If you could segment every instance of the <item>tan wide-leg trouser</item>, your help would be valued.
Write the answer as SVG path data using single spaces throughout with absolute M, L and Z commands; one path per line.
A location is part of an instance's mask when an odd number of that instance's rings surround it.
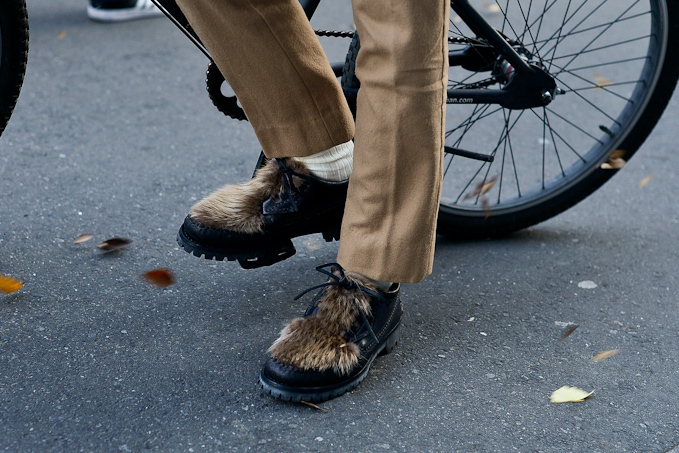
M 300 157 L 310 155 L 355 138 L 354 164 L 342 228 L 338 262 L 345 268 L 379 281 L 418 282 L 431 273 L 441 181 L 446 100 L 449 2 L 445 0 L 353 0 L 354 19 L 362 41 L 356 71 L 361 84 L 357 104 L 356 128 L 337 81 L 304 13 L 297 0 L 177 0 L 180 6 L 238 97 L 267 157 Z

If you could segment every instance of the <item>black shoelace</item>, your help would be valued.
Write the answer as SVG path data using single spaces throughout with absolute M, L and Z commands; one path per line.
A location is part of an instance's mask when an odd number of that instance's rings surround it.
M 380 293 L 364 286 L 347 277 L 343 268 L 337 263 L 329 263 L 316 267 L 316 270 L 324 274 L 329 277 L 328 281 L 322 284 L 314 286 L 304 291 L 295 297 L 294 300 L 297 300 L 309 292 L 320 289 L 313 301 L 312 306 L 316 306 L 322 297 L 325 288 L 332 286 L 339 286 L 347 290 L 360 290 L 371 296 L 376 298 L 386 305 L 388 303 L 384 296 Z M 353 302 L 362 319 L 364 325 L 368 331 L 375 344 L 380 344 L 364 312 L 354 297 Z
M 296 190 L 295 184 L 294 186 L 293 175 L 308 181 L 308 178 L 304 175 L 299 174 L 295 172 L 291 169 L 285 165 L 281 158 L 276 160 L 282 173 L 283 186 L 285 194 L 286 194 L 292 205 L 294 212 L 298 211 L 298 207 L 296 202 L 291 191 Z

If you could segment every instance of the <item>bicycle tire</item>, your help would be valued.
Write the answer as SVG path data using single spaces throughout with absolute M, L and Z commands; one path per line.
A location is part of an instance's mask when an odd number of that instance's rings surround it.
M 464 183 L 464 190 L 459 191 L 460 183 L 450 181 L 456 174 L 450 172 L 452 160 L 460 161 L 461 156 L 446 156 L 444 184 L 439 214 L 438 233 L 459 238 L 473 238 L 505 235 L 544 221 L 570 208 L 590 195 L 613 176 L 618 170 L 601 168 L 614 155 L 628 162 L 651 132 L 663 113 L 679 79 L 679 47 L 670 45 L 679 41 L 679 5 L 674 1 L 650 0 L 646 2 L 617 2 L 613 5 L 606 5 L 606 9 L 617 8 L 615 14 L 631 4 L 630 10 L 611 20 L 592 25 L 591 15 L 585 28 L 604 27 L 602 33 L 612 30 L 625 39 L 603 41 L 574 55 L 576 59 L 585 54 L 598 53 L 583 69 L 596 79 L 579 92 L 569 85 L 564 96 L 557 96 L 549 107 L 532 109 L 531 116 L 543 119 L 534 129 L 540 127 L 536 148 L 542 152 L 542 162 L 537 159 L 527 165 L 542 166 L 542 177 L 537 186 L 515 196 L 502 199 L 502 183 L 492 176 L 493 163 L 476 163 L 474 176 Z M 558 151 L 550 158 L 559 162 L 554 175 L 545 177 L 546 147 L 549 142 L 554 149 L 568 143 L 558 132 L 574 135 L 591 135 L 594 141 L 590 149 L 578 149 L 572 167 L 564 168 Z M 512 123 L 510 110 L 499 108 L 502 113 L 506 138 L 500 134 L 493 151 L 494 157 L 499 157 L 498 150 L 503 147 L 502 159 L 496 159 L 495 168 L 501 165 L 500 181 L 507 161 L 515 159 L 514 153 L 529 151 L 514 148 L 507 154 L 507 147 L 513 148 L 510 136 L 521 116 Z M 600 99 L 609 96 L 625 98 L 618 114 L 602 112 L 612 120 L 608 125 L 602 121 L 587 125 L 579 118 L 582 114 L 592 118 L 603 115 L 593 114 L 599 106 L 581 93 L 588 91 L 595 94 L 592 99 Z M 494 11 L 504 14 L 502 32 L 508 34 L 518 29 L 523 31 L 510 38 L 531 36 L 530 27 L 545 27 L 544 18 L 535 19 L 521 10 L 525 23 L 521 28 L 508 25 L 507 12 L 511 4 L 496 0 Z M 612 72 L 622 77 L 628 64 L 639 68 L 639 78 L 625 85 L 603 76 Z M 471 107 L 476 112 L 462 121 L 463 127 L 476 127 L 475 118 L 488 119 L 487 110 Z M 541 59 L 540 63 L 551 69 L 560 67 L 553 60 L 563 58 L 554 51 L 550 59 Z M 446 128 L 447 143 L 464 148 L 462 141 L 450 140 L 455 128 Z M 558 104 L 565 105 L 562 98 L 568 98 L 574 106 L 565 106 L 569 116 L 557 112 Z M 563 131 L 555 132 L 548 116 L 564 124 Z M 457 114 L 458 106 L 449 106 L 448 118 Z M 514 162 L 513 177 L 520 190 L 518 171 Z M 643 49 L 647 53 L 635 57 L 630 49 Z M 562 84 L 565 71 L 560 69 L 556 84 Z M 541 2 L 518 1 L 518 5 L 535 5 Z M 648 4 L 648 10 L 636 10 L 640 3 Z M 579 74 L 570 74 L 574 80 L 586 80 Z M 644 23 L 647 29 L 638 29 L 636 22 Z M 451 27 L 460 30 L 451 18 Z M 557 38 L 555 47 L 566 38 Z M 584 0 L 577 5 L 586 5 L 590 1 Z M 574 27 L 574 33 L 586 33 Z M 588 142 L 581 137 L 577 137 L 578 142 Z M 460 83 L 451 77 L 450 84 Z M 624 69 L 612 71 L 616 65 Z M 520 138 L 529 145 L 529 139 Z M 564 6 L 572 2 L 561 2 Z
M 24 79 L 28 55 L 28 19 L 25 0 L 2 0 L 0 4 L 0 136 L 3 133 L 16 104 Z

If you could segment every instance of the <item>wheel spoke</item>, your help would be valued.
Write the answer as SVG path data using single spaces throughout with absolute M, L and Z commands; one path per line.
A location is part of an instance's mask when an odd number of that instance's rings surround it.
M 484 105 L 482 110 L 477 114 L 480 115 L 476 118 L 473 117 L 476 113 L 477 109 L 481 108 L 481 104 L 475 106 L 474 112 L 470 117 L 457 127 L 446 132 L 446 137 L 450 136 L 455 132 L 462 128 L 466 129 L 463 134 L 467 132 L 474 124 L 480 120 L 488 117 L 504 109 L 499 107 L 492 111 L 486 114 L 485 113 L 491 106 L 491 104 Z M 456 144 L 459 145 L 459 143 Z
M 550 109 L 549 111 L 556 116 L 582 133 L 601 144 L 604 144 L 599 139 L 583 129 L 564 117 L 556 112 Z
M 561 159 L 560 155 L 559 155 L 557 143 L 554 136 L 554 131 L 552 127 L 547 113 L 547 109 L 543 107 L 543 114 L 545 123 L 549 129 L 552 142 L 557 160 L 562 176 L 566 176 Z
M 582 49 L 578 55 L 585 51 L 601 37 L 608 30 L 618 22 L 616 21 L 621 18 L 637 4 L 641 0 L 637 0 L 635 3 L 628 8 L 615 20 L 598 33 L 595 37 L 588 42 Z M 574 56 L 570 61 L 563 66 L 564 69 L 568 67 L 578 56 Z M 558 72 L 554 77 L 559 75 Z
M 652 35 L 646 35 L 630 39 L 607 45 L 574 53 L 563 55 L 558 56 L 551 59 L 551 61 L 559 60 L 572 57 L 576 57 L 603 50 L 639 41 L 645 39 L 649 39 Z M 632 61 L 629 59 L 626 60 L 619 60 L 612 63 Z M 644 59 L 648 57 L 645 56 L 643 57 L 639 57 Z
M 598 84 L 591 81 L 573 72 L 571 72 L 575 70 L 562 71 L 590 85 L 590 89 L 599 89 L 610 94 L 615 96 L 627 102 L 631 102 L 631 99 L 623 96 L 610 90 L 609 87 L 621 85 L 626 84 L 637 83 L 641 82 L 641 80 L 618 83 L 613 82 L 604 84 Z M 574 89 L 569 86 L 559 78 L 555 77 L 555 79 L 564 85 L 568 87 L 569 91 L 573 92 L 579 96 L 578 92 L 584 90 L 580 89 Z M 555 64 L 554 66 L 558 68 Z M 609 117 L 609 119 L 613 119 Z
M 547 55 L 556 51 L 556 47 L 561 41 L 563 35 L 564 37 L 563 31 L 566 26 L 575 16 L 588 2 L 588 0 L 586 0 L 572 12 L 570 16 L 567 15 L 570 9 L 571 4 L 570 0 L 569 2 L 561 24 L 545 42 L 538 50 L 539 54 L 541 52 L 544 46 L 547 42 L 551 42 L 555 36 L 558 36 L 555 44 L 553 48 L 541 54 Z M 570 35 L 570 32 L 565 34 Z M 596 8 L 598 9 L 601 5 Z M 608 0 L 604 0 L 604 2 Z
M 622 86 L 634 84 L 638 84 L 641 80 L 634 80 L 636 81 L 617 82 L 604 85 L 599 85 L 593 84 L 587 87 L 573 88 L 569 91 L 577 92 L 582 91 L 595 90 L 599 90 L 607 87 L 618 86 Z M 628 102 L 632 102 L 631 98 L 626 98 L 613 92 L 609 92 L 614 95 L 615 95 Z
M 508 219 L 521 218 L 526 210 L 543 205 L 544 201 L 568 192 L 593 170 L 592 166 L 605 160 L 614 146 L 618 146 L 642 116 L 641 108 L 647 108 L 649 92 L 655 89 L 658 68 L 654 68 L 661 56 L 667 31 L 671 25 L 664 18 L 665 0 L 493 0 L 498 16 L 489 15 L 489 21 L 510 43 L 525 60 L 544 69 L 563 90 L 549 106 L 515 110 L 492 104 L 448 105 L 449 116 L 445 135 L 446 145 L 493 158 L 482 162 L 469 157 L 450 153 L 445 155 L 442 210 L 446 215 L 477 219 L 481 222 L 489 215 L 496 219 L 492 228 Z M 499 74 L 499 64 L 505 62 L 498 52 L 495 64 L 486 50 L 474 46 L 467 51 L 477 63 L 490 62 L 484 70 L 470 71 L 456 65 L 450 69 L 448 89 L 508 89 L 508 81 Z M 457 20 L 451 21 L 451 51 L 474 43 L 489 46 L 484 40 L 470 34 L 468 27 Z M 490 195 L 486 186 L 491 180 L 495 182 Z
M 550 130 L 552 134 L 557 136 L 582 162 L 586 163 L 587 161 L 581 154 L 577 152 L 573 146 L 567 141 L 557 132 L 552 128 L 550 123 Z M 577 126 L 569 122 L 562 117 L 556 113 L 548 109 L 545 109 L 549 112 L 568 123 L 570 125 L 574 127 L 595 141 L 601 143 L 597 138 L 589 134 L 582 130 Z M 534 112 L 533 112 L 536 116 L 538 115 Z
M 591 101 L 578 92 L 576 91 L 572 91 L 570 86 L 561 79 L 556 78 L 557 81 L 564 86 L 571 92 L 581 99 L 597 111 L 599 112 L 611 121 L 619 125 L 619 121 L 611 116 L 596 105 Z M 603 86 L 602 89 L 606 89 Z

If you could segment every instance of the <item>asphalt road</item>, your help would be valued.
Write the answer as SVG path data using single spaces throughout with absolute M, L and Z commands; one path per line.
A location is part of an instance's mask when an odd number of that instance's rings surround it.
M 674 195 L 678 193 L 679 96 L 675 96 L 660 124 L 639 153 L 605 187 L 565 214 L 505 239 L 473 242 L 438 241 L 434 272 L 423 284 L 406 286 L 403 339 L 393 354 L 380 358 L 358 390 L 319 406 L 324 410 L 276 401 L 259 393 L 255 384 L 266 350 L 286 321 L 301 314 L 307 302 L 291 300 L 300 291 L 320 281 L 313 267 L 333 260 L 337 247 L 312 236 L 296 241 L 299 251 L 294 258 L 270 268 L 246 272 L 233 264 L 200 260 L 177 249 L 175 233 L 191 204 L 218 186 L 248 178 L 259 149 L 248 125 L 225 119 L 210 104 L 203 86 L 205 58 L 164 19 L 109 25 L 90 23 L 85 16 L 85 0 L 30 0 L 31 52 L 26 82 L 16 113 L 0 142 L 0 272 L 26 281 L 21 291 L 0 297 L 0 451 L 368 451 L 484 451 L 667 452 L 679 445 L 679 277 L 679 212 Z M 583 403 L 550 404 L 549 395 L 564 384 L 596 391 Z M 172 268 L 178 283 L 165 289 L 150 287 L 139 275 L 158 266 Z M 102 253 L 95 244 L 114 236 L 131 238 L 134 245 L 118 252 Z M 322 16 L 347 26 L 352 19 L 341 5 Z M 558 341 L 565 322 L 581 325 L 566 341 Z M 597 352 L 615 349 L 620 353 L 596 364 L 592 358 Z M 73 245 L 73 239 L 84 232 L 96 235 L 92 241 Z M 594 281 L 596 288 L 580 288 L 582 281 Z M 654 174 L 643 188 L 638 183 Z

